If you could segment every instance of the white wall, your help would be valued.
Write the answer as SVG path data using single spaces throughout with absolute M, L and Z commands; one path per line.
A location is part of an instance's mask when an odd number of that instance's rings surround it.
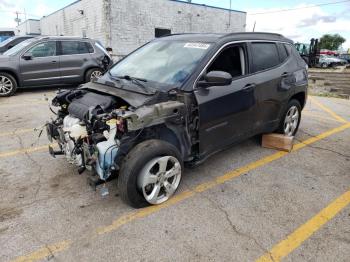
M 35 20 L 29 19 L 22 23 L 18 26 L 16 27 L 17 31 L 17 34 L 20 35 L 33 34 L 37 35 L 41 34 L 40 21 L 41 20 Z
M 231 23 L 229 24 L 230 11 L 226 10 L 166 0 L 82 0 L 41 19 L 41 30 L 43 35 L 66 35 L 83 36 L 83 31 L 86 30 L 86 36 L 99 40 L 107 47 L 112 47 L 115 54 L 119 57 L 124 56 L 138 47 L 154 38 L 154 31 L 156 27 L 170 29 L 172 33 L 188 33 L 192 32 L 215 33 L 225 33 L 230 32 L 245 31 L 246 13 L 231 11 Z M 83 14 L 79 14 L 79 10 L 83 10 Z
M 154 31 L 156 27 L 162 28 L 171 29 L 171 33 L 190 33 L 194 32 L 203 33 L 223 33 L 245 31 L 246 13 L 231 11 L 231 22 L 229 25 L 229 17 L 230 13 L 226 10 L 166 0 L 112 0 L 111 19 L 111 31 L 113 52 L 118 55 L 122 56 L 127 54 L 141 45 L 155 38 Z
M 77 36 L 83 36 L 84 32 L 86 32 L 86 36 L 92 38 L 97 39 L 105 43 L 106 41 L 105 31 L 104 6 L 104 0 L 81 0 L 63 9 L 59 10 L 52 14 L 42 18 L 41 21 L 41 29 L 43 35 L 54 35 Z M 82 9 L 83 13 L 80 12 Z

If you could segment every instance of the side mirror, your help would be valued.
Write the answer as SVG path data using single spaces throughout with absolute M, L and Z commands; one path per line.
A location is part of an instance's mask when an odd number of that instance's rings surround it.
M 224 86 L 229 85 L 232 83 L 232 77 L 230 73 L 222 71 L 211 71 L 205 75 L 203 81 L 199 81 L 197 85 L 200 87 L 220 86 Z
M 25 54 L 21 57 L 25 60 L 32 60 L 33 58 L 33 56 L 29 54 Z

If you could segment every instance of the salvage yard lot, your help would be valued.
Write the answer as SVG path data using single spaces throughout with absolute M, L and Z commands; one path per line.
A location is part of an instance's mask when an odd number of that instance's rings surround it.
M 0 261 L 32 261 L 49 259 L 53 261 L 201 261 L 253 261 L 259 258 L 263 261 L 284 259 L 284 261 L 349 261 L 350 253 L 350 126 L 350 101 L 332 98 L 310 97 L 304 110 L 299 131 L 296 137 L 294 153 L 287 153 L 261 148 L 259 138 L 255 137 L 209 158 L 205 163 L 195 169 L 186 169 L 180 188 L 175 196 L 163 205 L 136 210 L 124 204 L 119 198 L 115 181 L 107 184 L 111 193 L 105 198 L 88 186 L 85 175 L 78 175 L 76 168 L 68 164 L 63 157 L 53 160 L 47 151 L 45 134 L 38 140 L 38 132 L 32 129 L 41 126 L 51 115 L 45 99 L 54 97 L 53 89 L 20 92 L 17 96 L 0 99 L 0 199 Z

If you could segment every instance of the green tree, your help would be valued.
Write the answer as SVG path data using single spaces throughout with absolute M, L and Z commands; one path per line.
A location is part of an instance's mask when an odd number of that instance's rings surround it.
M 347 40 L 338 34 L 334 34 L 332 35 L 330 34 L 326 34 L 322 36 L 320 40 L 320 48 L 323 49 L 336 50 Z

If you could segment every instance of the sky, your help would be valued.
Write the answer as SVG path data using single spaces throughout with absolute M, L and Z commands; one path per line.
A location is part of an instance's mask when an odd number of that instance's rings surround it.
M 280 33 L 292 39 L 296 42 L 308 42 L 312 38 L 318 38 L 327 33 L 338 33 L 348 40 L 342 45 L 345 49 L 350 48 L 350 0 L 342 3 L 314 7 L 310 7 L 318 4 L 339 2 L 343 0 L 263 0 L 231 0 L 231 8 L 247 12 L 247 18 L 246 31 L 252 31 L 255 23 L 255 31 L 275 32 Z M 16 11 L 20 12 L 19 16 L 24 22 L 26 13 L 27 18 L 31 18 L 38 19 L 43 16 L 51 13 L 75 1 L 73 0 L 0 0 L 0 27 L 13 27 L 17 25 L 14 20 Z M 194 0 L 191 2 L 227 8 L 230 8 L 230 0 Z M 297 8 L 297 10 L 280 12 L 282 10 L 291 9 Z

